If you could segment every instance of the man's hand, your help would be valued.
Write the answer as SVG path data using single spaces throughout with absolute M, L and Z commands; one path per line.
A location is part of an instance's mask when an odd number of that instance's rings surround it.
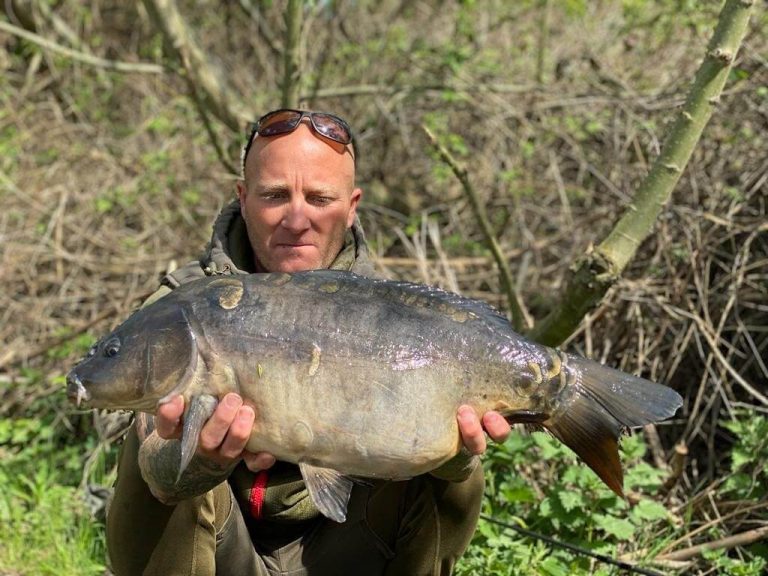
M 244 449 L 250 435 L 255 418 L 255 413 L 252 407 L 243 403 L 242 397 L 234 393 L 228 393 L 219 403 L 213 414 L 203 427 L 200 436 L 196 455 L 224 467 L 228 467 L 243 458 L 247 467 L 254 472 L 271 467 L 275 462 L 274 456 L 265 452 L 253 453 Z M 170 401 L 159 406 L 155 416 L 156 431 L 161 438 L 168 439 L 180 438 L 183 424 L 184 402 L 183 396 L 176 396 Z
M 467 405 L 461 405 L 456 413 L 463 444 L 471 454 L 480 455 L 485 452 L 487 445 L 484 431 L 496 442 L 503 443 L 511 432 L 511 427 L 499 413 L 494 411 L 489 411 L 484 414 L 481 421 L 473 408 Z

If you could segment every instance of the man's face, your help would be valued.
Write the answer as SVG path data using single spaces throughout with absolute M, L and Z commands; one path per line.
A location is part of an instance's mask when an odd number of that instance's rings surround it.
M 245 169 L 245 181 L 238 183 L 238 194 L 251 245 L 258 263 L 263 269 L 273 272 L 292 272 L 329 267 L 342 247 L 345 232 L 353 223 L 362 190 L 354 188 L 354 162 L 349 150 L 344 146 L 319 136 L 303 121 L 293 132 L 284 135 L 256 138 L 249 152 Z

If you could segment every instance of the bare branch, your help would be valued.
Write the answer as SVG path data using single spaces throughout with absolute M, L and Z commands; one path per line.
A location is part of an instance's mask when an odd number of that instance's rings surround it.
M 537 90 L 537 85 L 525 85 L 494 83 L 476 83 L 471 85 L 432 84 L 416 85 L 390 85 L 366 84 L 351 86 L 332 87 L 323 89 L 319 89 L 311 94 L 305 94 L 301 96 L 301 100 L 312 98 L 326 98 L 349 97 L 379 95 L 384 96 L 389 96 L 403 92 L 407 93 L 418 92 L 443 92 L 447 91 L 488 93 L 523 93 Z
M 500 280 L 507 297 L 512 317 L 512 323 L 515 329 L 519 330 L 527 323 L 527 319 L 514 288 L 514 284 L 509 266 L 495 237 L 481 201 L 469 180 L 467 170 L 459 165 L 447 149 L 439 142 L 435 136 L 423 123 L 421 126 L 433 146 L 437 151 L 441 158 L 451 169 L 461 183 L 490 249 L 499 268 Z
M 545 69 L 549 39 L 549 23 L 551 8 L 551 0 L 540 0 L 540 7 L 541 12 L 539 24 L 539 28 L 537 52 L 536 77 L 538 84 L 544 84 Z
M 55 14 L 47 3 L 43 1 L 38 1 L 33 3 L 34 8 L 59 36 L 64 38 L 72 45 L 85 52 L 90 52 L 87 46 L 84 46 L 80 38 L 69 26 L 69 25 Z
M 211 143 L 214 148 L 217 158 L 224 168 L 231 173 L 239 176 L 241 173 L 240 169 L 230 161 L 211 122 L 208 112 L 204 103 L 200 98 L 198 92 L 190 85 L 191 96 L 202 122 Z
M 68 48 L 2 20 L 0 20 L 0 30 L 4 31 L 29 41 L 43 48 L 91 66 L 122 72 L 127 72 L 160 74 L 164 72 L 164 68 L 160 65 L 147 63 L 128 63 L 105 59 Z
M 239 133 L 244 121 L 251 117 L 232 97 L 233 93 L 220 76 L 219 72 L 208 59 L 203 51 L 193 37 L 189 27 L 180 12 L 174 0 L 143 0 L 144 5 L 157 28 L 161 31 L 167 43 L 175 52 L 199 97 L 205 102 L 215 116 L 234 132 Z
M 681 561 L 688 560 L 706 551 L 724 548 L 733 548 L 739 546 L 745 546 L 768 537 L 768 526 L 764 526 L 759 528 L 747 531 L 727 537 L 662 555 L 655 558 L 655 560 L 666 561 Z
M 258 6 L 254 6 L 251 0 L 240 0 L 239 4 L 249 17 L 255 22 L 262 37 L 274 57 L 279 57 L 282 52 L 278 47 L 273 34 L 260 12 L 260 8 Z
M 283 57 L 284 68 L 283 73 L 281 104 L 283 108 L 297 108 L 299 104 L 299 90 L 301 74 L 299 43 L 301 35 L 303 8 L 301 0 L 289 0 L 284 16 L 286 27 Z

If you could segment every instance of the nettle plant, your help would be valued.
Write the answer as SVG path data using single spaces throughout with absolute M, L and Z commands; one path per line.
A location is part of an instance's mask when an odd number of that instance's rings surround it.
M 621 443 L 625 475 L 624 490 L 632 495 L 632 504 L 618 497 L 590 470 L 580 463 L 573 452 L 548 434 L 538 433 L 514 435 L 502 446 L 492 446 L 485 461 L 487 486 L 483 512 L 485 516 L 510 522 L 519 526 L 592 551 L 614 557 L 629 551 L 644 549 L 649 554 L 662 543 L 654 542 L 654 535 L 668 527 L 674 520 L 665 506 L 654 499 L 667 473 L 642 460 L 647 449 L 641 435 L 626 436 Z M 485 573 L 502 574 L 533 573 L 556 574 L 609 574 L 616 567 L 595 565 L 593 560 L 562 549 L 552 548 L 546 543 L 516 534 L 511 529 L 481 519 L 473 544 L 459 568 L 459 574 Z
M 646 446 L 641 433 L 624 437 L 621 444 L 625 476 L 624 489 L 631 497 L 624 501 L 610 491 L 569 449 L 545 433 L 514 434 L 503 446 L 491 446 L 484 461 L 487 485 L 482 518 L 471 546 L 457 568 L 457 574 L 464 576 L 481 573 L 499 575 L 525 574 L 572 575 L 615 574 L 618 568 L 516 532 L 496 521 L 526 529 L 612 558 L 627 558 L 647 562 L 694 527 L 693 511 L 685 507 L 678 509 L 664 503 L 661 488 L 669 472 L 652 466 L 645 460 Z M 750 413 L 738 413 L 734 419 L 723 422 L 722 426 L 733 434 L 729 475 L 713 496 L 718 500 L 763 501 L 768 497 L 768 418 Z M 760 576 L 767 566 L 763 545 L 754 544 L 755 558 L 737 557 L 723 549 L 704 552 L 701 559 L 720 574 L 734 576 Z M 720 536 L 720 528 L 713 528 L 712 540 Z

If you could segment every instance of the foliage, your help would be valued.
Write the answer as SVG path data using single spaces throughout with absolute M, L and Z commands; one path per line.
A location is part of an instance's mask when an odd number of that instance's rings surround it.
M 621 444 L 625 478 L 625 490 L 632 495 L 631 504 L 612 493 L 570 450 L 549 435 L 535 433 L 531 435 L 514 434 L 504 446 L 492 446 L 484 460 L 487 486 L 482 518 L 468 553 L 461 559 L 456 573 L 461 576 L 477 574 L 500 575 L 566 575 L 615 574 L 615 567 L 523 535 L 494 522 L 498 520 L 616 559 L 628 555 L 649 561 L 689 527 L 685 520 L 672 512 L 660 489 L 668 472 L 647 464 L 646 446 L 641 434 L 625 437 Z M 727 426 L 740 436 L 731 453 L 733 471 L 742 471 L 725 484 L 714 497 L 754 497 L 756 489 L 762 495 L 766 485 L 764 479 L 768 449 L 766 443 L 768 419 L 750 414 L 743 414 Z M 735 558 L 723 550 L 706 552 L 705 559 L 717 566 L 718 574 L 759 576 L 768 564 L 768 553 L 756 546 L 752 556 L 745 559 Z M 709 536 L 714 540 L 719 532 L 713 531 Z
M 69 574 L 80 576 L 103 574 L 105 565 L 104 526 L 95 522 L 84 498 L 82 483 L 110 484 L 113 478 L 106 471 L 115 458 L 114 449 L 105 451 L 95 442 L 89 414 L 61 414 L 58 409 L 64 399 L 61 393 L 35 399 L 24 414 L 0 420 L 0 515 L 0 523 L 3 527 L 3 537 L 0 541 L 0 574 L 54 575 Z M 39 375 L 27 372 L 28 381 L 22 388 L 35 391 L 41 384 Z M 96 456 L 94 464 L 86 467 L 87 461 L 92 454 Z M 54 382 L 60 390 L 61 382 Z
M 744 499 L 754 498 L 762 501 L 768 494 L 768 417 L 740 412 L 740 417 L 724 422 L 724 427 L 733 433 L 735 442 L 731 452 L 731 474 L 727 478 L 722 490 L 733 498 Z
M 29 475 L 8 473 L 4 464 L 0 464 L 0 483 L 3 487 L 0 497 L 0 522 L 3 526 L 3 537 L 0 541 L 0 574 L 56 575 L 63 574 L 82 576 L 104 574 L 104 536 L 102 527 L 94 524 L 84 503 L 78 496 L 78 488 L 61 483 L 62 479 L 48 463 L 43 462 Z
M 624 465 L 626 470 L 625 489 L 633 493 L 636 500 L 631 507 L 602 484 L 595 474 L 576 458 L 572 451 L 549 435 L 535 433 L 531 435 L 515 434 L 504 446 L 492 448 L 485 460 L 487 485 L 483 514 L 496 519 L 512 519 L 513 524 L 614 558 L 628 551 L 658 547 L 657 533 L 670 527 L 672 519 L 666 507 L 658 499 L 658 491 L 665 473 L 644 462 L 645 445 L 640 434 L 624 438 L 622 444 Z M 592 559 L 558 548 L 549 548 L 545 542 L 533 540 L 486 520 L 481 520 L 473 545 L 461 563 L 458 574 L 611 574 L 612 568 L 606 565 L 593 566 Z

